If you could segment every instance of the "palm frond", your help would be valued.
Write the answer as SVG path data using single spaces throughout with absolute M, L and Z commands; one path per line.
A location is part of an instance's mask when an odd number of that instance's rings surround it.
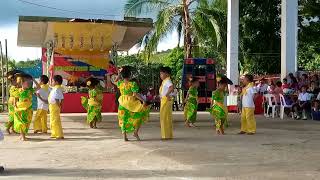
M 147 50 L 153 52 L 157 50 L 158 43 L 170 33 L 174 31 L 178 25 L 177 16 L 179 13 L 181 9 L 181 6 L 177 5 L 171 5 L 173 6 L 169 6 L 164 9 L 160 11 L 157 17 L 157 21 L 155 23 L 153 33 L 150 37 L 149 42 L 147 48 Z
M 124 6 L 124 10 L 125 16 L 136 16 L 141 14 L 144 12 L 149 12 L 155 9 L 158 10 L 160 10 L 171 4 L 169 0 L 128 0 Z

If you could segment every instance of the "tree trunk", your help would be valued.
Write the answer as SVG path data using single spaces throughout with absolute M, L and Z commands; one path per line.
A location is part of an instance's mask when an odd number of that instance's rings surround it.
M 192 41 L 191 36 L 190 21 L 189 6 L 190 2 L 189 1 L 191 0 L 182 0 L 183 2 L 183 12 L 184 30 L 184 38 L 185 54 L 185 58 L 191 58 L 192 56 Z

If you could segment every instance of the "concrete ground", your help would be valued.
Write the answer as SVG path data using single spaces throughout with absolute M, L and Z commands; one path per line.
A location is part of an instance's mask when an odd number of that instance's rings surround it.
M 272 119 L 267 119 L 261 116 L 257 116 L 258 133 L 253 136 L 235 134 L 239 131 L 240 116 L 234 114 L 230 116 L 231 127 L 227 129 L 225 136 L 216 136 L 208 113 L 199 113 L 198 128 L 185 128 L 183 122 L 183 117 L 181 113 L 175 113 L 174 133 L 175 139 L 170 141 L 160 141 L 159 114 L 153 113 L 150 122 L 144 125 L 141 130 L 141 137 L 144 141 L 138 142 L 129 136 L 133 141 L 127 142 L 123 141 L 117 125 L 116 114 L 104 115 L 104 120 L 99 125 L 100 129 L 89 129 L 84 122 L 85 115 L 68 114 L 63 116 L 63 124 L 66 139 L 61 141 L 51 140 L 48 135 L 38 135 L 30 134 L 30 140 L 26 142 L 20 142 L 17 135 L 6 136 L 4 141 L 0 143 L 0 164 L 5 166 L 6 172 L 0 175 L 0 179 L 31 179 L 35 180 L 78 179 L 212 179 L 241 179 L 245 180 L 272 179 L 288 179 L 292 180 L 311 179 L 320 179 L 320 122 L 314 121 L 304 121 Z M 6 116 L 1 116 L 1 126 L 6 120 Z

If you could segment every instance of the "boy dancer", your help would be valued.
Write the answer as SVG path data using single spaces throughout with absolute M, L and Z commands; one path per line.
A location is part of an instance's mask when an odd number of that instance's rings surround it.
M 61 123 L 61 120 L 60 113 L 63 102 L 64 97 L 63 95 L 63 91 L 61 85 L 63 81 L 62 77 L 60 75 L 56 75 L 53 77 L 53 81 L 54 80 L 52 85 L 54 86 L 51 91 L 48 98 L 50 115 L 50 124 L 51 134 L 51 138 L 59 139 L 63 139 L 64 138 L 63 131 Z
M 172 107 L 173 103 L 172 94 L 174 90 L 174 87 L 172 82 L 170 78 L 171 73 L 171 69 L 168 67 L 164 67 L 160 68 L 160 78 L 162 79 L 162 83 L 159 92 L 161 99 L 160 114 L 161 134 L 163 140 L 170 139 L 174 138 L 173 137 L 172 116 Z
M 42 132 L 43 133 L 47 133 L 47 116 L 49 107 L 48 102 L 48 98 L 50 90 L 48 85 L 49 79 L 46 75 L 42 75 L 40 78 L 40 89 L 36 92 L 37 100 L 37 104 L 38 106 L 34 121 L 34 133 Z
M 256 94 L 257 93 L 255 87 L 254 89 L 253 76 L 248 74 L 244 77 L 243 83 L 245 86 L 243 89 L 241 94 L 242 98 L 242 104 L 241 123 L 241 130 L 239 133 L 239 134 L 243 134 L 254 135 L 256 132 L 256 123 L 254 115 L 255 107 L 254 101 Z

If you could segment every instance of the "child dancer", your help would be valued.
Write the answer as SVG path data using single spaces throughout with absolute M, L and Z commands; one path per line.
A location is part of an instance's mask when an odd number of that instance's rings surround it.
M 87 122 L 90 126 L 90 128 L 97 128 L 96 123 L 98 122 L 96 121 L 101 121 L 102 119 L 101 113 L 103 96 L 102 91 L 98 88 L 99 80 L 93 77 L 87 79 L 86 85 L 88 86 L 89 90 L 88 95 L 89 93 L 89 98 L 85 97 L 81 97 L 81 101 L 83 106 L 87 111 Z
M 49 79 L 46 75 L 42 75 L 40 78 L 40 89 L 36 92 L 37 100 L 37 110 L 34 121 L 34 133 L 42 132 L 43 133 L 47 133 L 48 128 L 47 127 L 47 116 L 49 107 L 48 102 L 48 98 L 50 91 L 49 84 L 48 86 Z
M 254 101 L 256 94 L 257 93 L 255 87 L 254 89 L 253 76 L 248 74 L 244 76 L 243 83 L 245 86 L 243 89 L 241 94 L 242 98 L 242 104 L 241 123 L 241 130 L 239 133 L 239 134 L 243 134 L 254 135 L 256 132 L 256 123 L 254 115 L 255 107 Z
M 17 79 L 16 75 L 10 75 L 9 74 L 8 79 L 11 84 L 11 86 L 9 90 L 8 110 L 9 117 L 8 121 L 6 125 L 6 129 L 9 135 L 11 133 L 10 130 L 14 130 L 13 126 L 14 124 L 14 118 L 15 110 L 14 112 L 15 107 L 15 103 L 14 105 L 15 100 L 18 96 L 19 92 L 19 83 L 21 83 L 22 82 L 17 83 Z M 20 77 L 19 79 L 21 79 Z
M 52 85 L 54 86 L 51 91 L 48 98 L 50 115 L 50 124 L 51 134 L 51 138 L 58 139 L 63 139 L 64 137 L 61 121 L 60 113 L 63 102 L 64 97 L 63 95 L 63 91 L 61 85 L 63 81 L 63 78 L 59 75 L 55 75 L 53 78 L 53 83 Z
M 18 99 L 15 103 L 14 127 L 15 132 L 20 133 L 20 139 L 24 141 L 26 140 L 26 135 L 28 132 L 29 126 L 32 120 L 33 113 L 32 106 L 32 96 L 34 92 L 34 91 L 33 87 L 32 89 L 33 81 L 38 85 L 36 81 L 34 81 L 32 77 L 29 75 L 24 75 L 26 74 L 22 75 L 19 75 L 17 81 L 21 81 L 22 87 L 19 91 L 18 95 Z
M 195 123 L 197 118 L 198 100 L 198 92 L 199 82 L 197 78 L 192 78 L 190 82 L 191 83 L 191 87 L 190 85 L 186 98 L 186 103 L 184 109 L 185 123 L 187 127 L 197 127 L 193 124 Z
M 174 87 L 172 82 L 170 78 L 171 73 L 171 69 L 167 67 L 164 67 L 160 68 L 160 78 L 162 79 L 162 83 L 159 92 L 161 100 L 160 111 L 160 115 L 161 135 L 163 140 L 172 139 L 173 137 L 172 115 L 172 109 L 173 101 L 172 94 L 174 90 Z
M 215 121 L 216 131 L 216 133 L 219 135 L 224 135 L 224 127 L 228 125 L 227 118 L 228 112 L 227 108 L 224 104 L 224 99 L 226 95 L 227 91 L 227 89 L 226 91 L 228 83 L 225 78 L 224 80 L 223 77 L 218 83 L 218 88 L 212 94 L 212 98 L 211 107 L 209 110 L 210 113 L 213 117 Z
M 119 88 L 121 95 L 118 100 L 119 100 L 118 117 L 120 127 L 123 134 L 124 141 L 128 141 L 127 134 L 128 133 L 134 132 L 134 137 L 139 141 L 140 139 L 139 134 L 139 130 L 142 123 L 146 121 L 149 115 L 150 110 L 143 98 L 138 94 L 139 88 L 136 82 L 130 80 L 131 74 L 129 67 L 124 67 L 120 70 L 120 74 L 123 79 L 117 82 L 117 87 Z

